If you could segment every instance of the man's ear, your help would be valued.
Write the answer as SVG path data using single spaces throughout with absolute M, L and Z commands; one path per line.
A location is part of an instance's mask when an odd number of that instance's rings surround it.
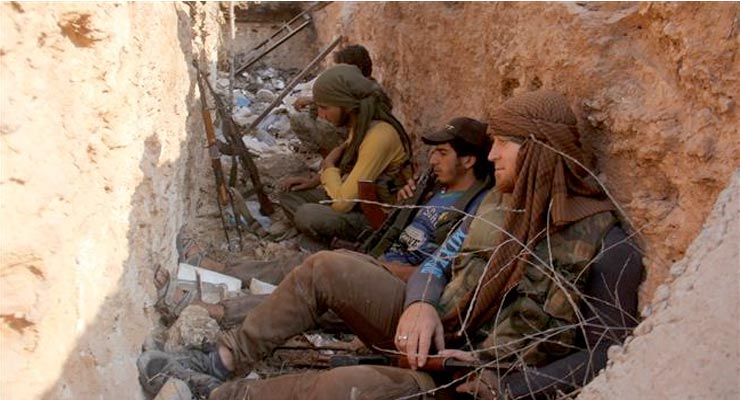
M 461 164 L 467 169 L 472 169 L 475 164 L 477 160 L 476 156 L 470 155 L 466 156 L 461 157 Z

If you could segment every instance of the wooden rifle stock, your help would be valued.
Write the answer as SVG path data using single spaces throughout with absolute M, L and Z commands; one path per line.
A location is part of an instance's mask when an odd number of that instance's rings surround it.
M 386 219 L 387 215 L 382 206 L 378 204 L 360 202 L 360 207 L 369 223 L 373 229 L 378 229 L 383 225 Z M 376 202 L 380 201 L 378 194 L 377 185 L 372 181 L 359 180 L 358 185 L 358 191 L 359 199 Z
M 222 205 L 226 205 L 229 201 L 229 199 L 222 166 L 217 146 L 212 119 L 210 112 L 204 106 L 202 110 L 202 115 L 205 127 L 207 142 L 207 146 L 211 160 L 211 164 L 215 175 L 217 188 L 219 199 Z
M 363 356 L 351 355 L 335 355 L 330 357 L 329 364 L 331 368 L 355 365 L 385 365 L 403 368 L 410 369 L 410 364 L 408 358 L 404 355 L 367 355 Z M 429 356 L 424 366 L 418 369 L 423 371 L 434 372 L 457 372 L 474 370 L 482 366 L 478 363 L 463 361 L 447 357 Z
M 235 152 L 241 164 L 245 171 L 249 176 L 259 201 L 261 214 L 270 215 L 275 211 L 272 202 L 266 194 L 260 179 L 258 170 L 246 147 L 238 133 L 238 129 L 222 100 L 212 87 L 207 79 L 200 70 L 198 71 L 215 101 L 217 111 L 221 119 L 224 137 L 228 140 L 232 148 Z
M 202 115 L 206 132 L 207 146 L 211 160 L 211 164 L 215 177 L 217 192 L 217 202 L 220 218 L 227 243 L 231 246 L 231 242 L 224 214 L 223 205 L 230 203 L 234 209 L 233 199 L 230 194 L 226 185 L 219 153 L 215 136 L 212 118 L 207 106 L 206 96 L 203 84 L 204 77 L 198 70 L 197 82 L 201 97 L 201 103 Z M 239 239 L 239 245 L 241 248 L 242 234 L 237 220 L 236 227 Z

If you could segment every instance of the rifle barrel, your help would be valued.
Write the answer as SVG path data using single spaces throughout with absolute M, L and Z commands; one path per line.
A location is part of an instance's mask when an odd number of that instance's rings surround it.
M 320 62 L 338 45 L 342 38 L 342 36 L 338 36 L 295 77 L 291 81 L 267 108 L 253 121 L 248 130 L 250 131 L 256 128 L 284 98 L 310 70 Z

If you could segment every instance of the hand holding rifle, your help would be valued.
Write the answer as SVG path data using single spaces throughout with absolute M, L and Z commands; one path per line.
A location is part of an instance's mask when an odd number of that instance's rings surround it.
M 400 189 L 397 193 L 397 202 L 401 203 L 401 202 L 415 196 L 417 186 L 416 185 L 416 180 L 418 177 L 413 178 L 409 178 L 405 186 Z
M 499 391 L 499 381 L 497 375 L 492 371 L 485 368 L 480 368 L 479 373 L 469 377 L 466 382 L 456 387 L 456 392 L 461 393 L 466 393 L 472 395 L 475 399 L 486 400 L 497 400 Z M 480 363 L 474 353 L 456 349 L 447 349 L 439 352 L 439 356 L 446 358 L 450 358 L 461 361 L 473 363 Z
M 400 351 L 406 353 L 409 363 L 409 367 L 414 370 L 418 368 L 423 368 L 427 361 L 431 346 L 433 341 L 438 352 L 444 350 L 444 333 L 442 324 L 436 309 L 433 305 L 422 302 L 418 302 L 410 304 L 400 318 L 397 327 L 395 341 L 396 348 Z

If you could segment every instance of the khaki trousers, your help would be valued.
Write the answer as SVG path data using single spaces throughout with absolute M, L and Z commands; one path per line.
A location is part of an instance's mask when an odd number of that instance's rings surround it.
M 362 212 L 354 210 L 344 213 L 334 211 L 329 204 L 317 204 L 323 200 L 330 200 L 323 188 L 319 188 L 302 191 L 280 193 L 280 202 L 286 214 L 294 223 L 297 230 L 301 233 L 318 242 L 328 245 L 335 237 L 343 240 L 354 241 L 369 226 L 366 218 Z

